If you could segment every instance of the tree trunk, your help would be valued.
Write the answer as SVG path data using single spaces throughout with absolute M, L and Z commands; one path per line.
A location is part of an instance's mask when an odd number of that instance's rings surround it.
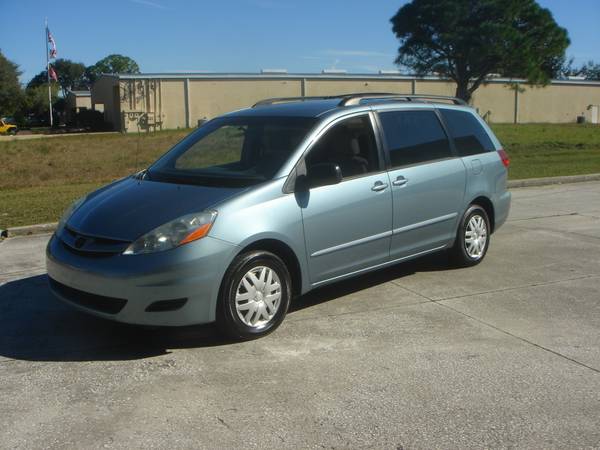
M 457 83 L 456 93 L 455 96 L 463 100 L 468 103 L 470 102 L 472 93 L 470 91 L 468 85 L 468 80 L 458 80 Z

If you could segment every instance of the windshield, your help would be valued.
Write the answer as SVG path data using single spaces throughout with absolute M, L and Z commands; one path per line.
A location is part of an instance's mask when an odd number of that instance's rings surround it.
M 147 170 L 147 177 L 152 180 L 169 182 L 217 186 L 248 186 L 272 179 L 315 124 L 314 118 L 283 117 L 222 117 L 209 122 L 182 140 Z

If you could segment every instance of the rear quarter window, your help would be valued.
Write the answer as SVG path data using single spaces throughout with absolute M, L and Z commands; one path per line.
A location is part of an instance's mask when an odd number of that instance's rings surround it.
M 457 110 L 443 109 L 439 110 L 454 141 L 457 151 L 460 156 L 468 156 L 495 150 L 494 144 L 485 130 L 476 118 L 471 113 Z

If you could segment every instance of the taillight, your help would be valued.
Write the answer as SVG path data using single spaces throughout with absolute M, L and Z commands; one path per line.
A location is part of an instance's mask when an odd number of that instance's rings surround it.
M 503 149 L 499 149 L 498 152 L 503 164 L 506 168 L 508 168 L 510 164 L 510 160 L 508 154 Z

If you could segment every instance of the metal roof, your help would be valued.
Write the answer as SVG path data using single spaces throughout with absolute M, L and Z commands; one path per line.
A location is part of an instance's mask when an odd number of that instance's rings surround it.
M 70 90 L 69 92 L 68 90 L 68 94 L 72 94 L 76 96 L 82 97 L 91 96 L 91 91 L 74 90 Z

